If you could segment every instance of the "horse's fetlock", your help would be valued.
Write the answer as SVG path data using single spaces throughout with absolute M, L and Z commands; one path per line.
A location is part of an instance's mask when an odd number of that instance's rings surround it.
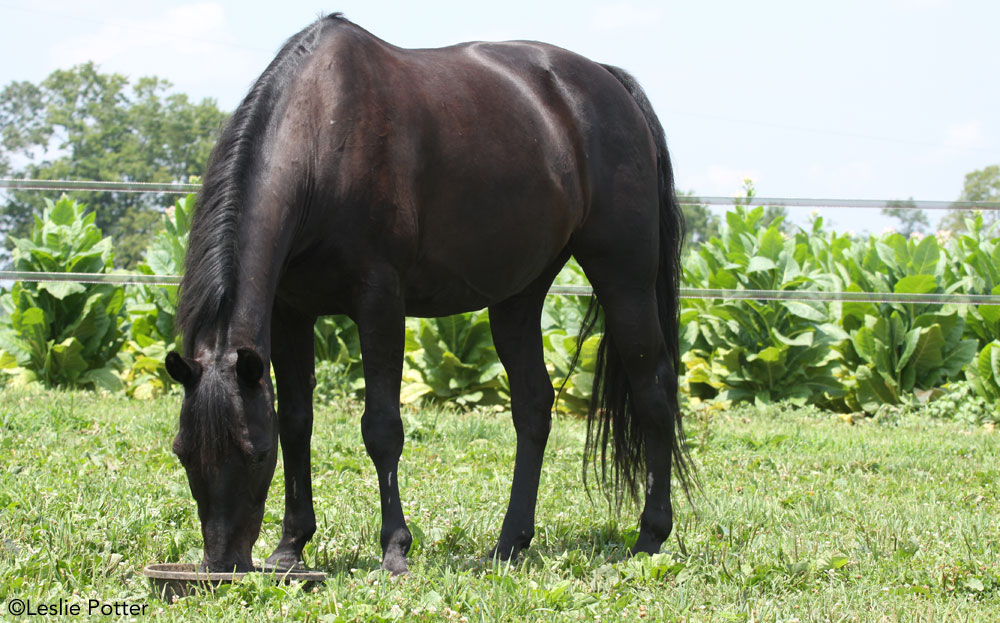
M 380 540 L 384 555 L 395 550 L 405 556 L 409 551 L 412 544 L 412 536 L 410 532 L 406 527 L 384 530 L 383 529 Z
M 659 509 L 647 509 L 642 514 L 640 522 L 640 529 L 657 539 L 664 540 L 668 537 L 672 530 L 672 511 L 669 509 L 665 510 Z

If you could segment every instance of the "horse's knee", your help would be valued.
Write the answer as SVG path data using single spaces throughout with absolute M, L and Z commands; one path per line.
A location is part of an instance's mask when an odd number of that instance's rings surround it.
M 518 417 L 516 414 L 513 419 L 516 432 L 519 438 L 526 438 L 537 444 L 544 445 L 547 441 L 551 428 L 551 415 L 547 412 L 543 414 L 533 414 L 530 416 L 524 416 Z
M 535 442 L 544 444 L 547 440 L 551 427 L 551 410 L 554 403 L 554 393 L 551 384 L 547 382 L 544 387 L 538 387 L 527 396 L 511 397 L 512 417 L 515 429 L 519 436 L 526 436 Z
M 290 408 L 281 409 L 279 406 L 278 415 L 279 431 L 283 442 L 296 442 L 302 440 L 308 441 L 311 436 L 313 425 L 313 415 L 311 409 L 298 409 L 294 410 Z
M 398 459 L 402 452 L 404 440 L 404 433 L 402 423 L 398 412 L 391 414 L 375 414 L 366 410 L 361 419 L 361 425 L 362 435 L 367 452 L 372 459 L 391 458 Z

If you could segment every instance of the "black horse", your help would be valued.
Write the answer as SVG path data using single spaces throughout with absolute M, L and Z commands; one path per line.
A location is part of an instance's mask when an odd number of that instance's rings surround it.
M 585 454 L 615 497 L 645 491 L 636 551 L 656 552 L 672 529 L 671 464 L 686 483 L 677 393 L 679 256 L 684 223 L 676 198 L 663 130 L 642 90 L 628 73 L 537 42 L 468 43 L 440 49 L 407 50 L 390 45 L 337 14 L 321 19 L 291 38 L 253 86 L 222 133 L 208 166 L 192 225 L 178 316 L 186 356 L 170 353 L 166 369 L 186 389 L 174 449 L 184 466 L 198 507 L 204 541 L 203 569 L 249 569 L 280 442 L 285 462 L 286 494 L 282 538 L 267 563 L 281 567 L 296 565 L 315 529 L 310 470 L 314 324 L 319 314 L 348 314 L 359 327 L 366 385 L 362 433 L 380 485 L 383 568 L 404 574 L 411 537 L 401 508 L 397 468 L 404 440 L 399 403 L 405 316 L 443 316 L 488 307 L 496 350 L 509 375 L 517 448 L 509 506 L 492 556 L 510 560 L 531 542 L 540 472 L 555 394 L 543 361 L 540 315 L 547 288 L 571 254 L 579 261 L 596 291 L 605 326 Z M 275 412 L 269 364 L 274 366 L 279 410 Z

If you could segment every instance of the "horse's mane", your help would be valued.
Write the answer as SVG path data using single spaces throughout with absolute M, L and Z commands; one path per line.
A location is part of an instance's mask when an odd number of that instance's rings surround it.
M 325 26 L 335 22 L 346 22 L 340 12 L 321 18 L 289 39 L 253 86 L 224 128 L 209 160 L 192 223 L 176 321 L 177 328 L 184 335 L 184 351 L 193 357 L 194 340 L 201 329 L 217 326 L 229 316 L 233 302 L 237 271 L 237 225 L 254 165 L 273 113 L 297 67 L 318 45 Z

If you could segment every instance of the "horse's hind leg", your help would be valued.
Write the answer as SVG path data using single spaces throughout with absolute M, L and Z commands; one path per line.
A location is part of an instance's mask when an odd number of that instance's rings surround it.
M 633 552 L 657 553 L 672 529 L 671 482 L 671 449 L 675 432 L 673 419 L 679 415 L 677 374 L 668 357 L 659 321 L 656 297 L 653 289 L 634 289 L 613 284 L 595 282 L 594 287 L 606 315 L 606 331 L 610 332 L 617 353 L 607 353 L 609 357 L 620 357 L 628 382 L 633 417 L 637 418 L 643 440 L 645 469 L 643 482 L 645 493 L 639 533 Z
M 606 382 L 628 383 L 620 388 L 628 391 L 632 417 L 637 419 L 644 456 L 627 456 L 629 462 L 644 462 L 645 470 L 637 469 L 636 479 L 644 486 L 644 505 L 640 522 L 640 533 L 632 552 L 656 553 L 672 529 L 671 484 L 671 450 L 675 436 L 674 418 L 679 416 L 676 372 L 668 356 L 661 326 L 655 289 L 656 275 L 656 247 L 643 237 L 611 234 L 610 240 L 631 240 L 627 247 L 608 243 L 609 238 L 602 236 L 577 248 L 574 253 L 591 282 L 605 314 L 605 324 L 613 345 L 605 355 L 616 360 L 608 364 L 624 368 L 624 379 L 605 378 Z M 626 450 L 639 455 L 633 439 Z M 628 224 L 628 219 L 621 218 L 618 225 Z M 613 232 L 610 224 L 602 233 Z M 631 231 L 645 231 L 636 225 Z
M 313 536 L 316 526 L 311 485 L 310 460 L 310 443 L 313 421 L 312 393 L 314 381 L 314 343 L 313 330 L 315 318 L 305 316 L 277 303 L 274 310 L 272 326 L 272 360 L 274 364 L 277 388 L 279 431 L 285 473 L 285 512 L 282 524 L 282 537 L 274 552 L 267 558 L 266 564 L 281 568 L 291 568 L 299 563 L 305 543 Z
M 673 510 L 670 503 L 670 484 L 671 450 L 675 433 L 674 418 L 679 416 L 680 409 L 677 399 L 677 374 L 668 356 L 658 318 L 656 297 L 653 292 L 621 291 L 609 296 L 605 287 L 605 297 L 602 301 L 607 324 L 628 378 L 634 417 L 638 418 L 645 450 L 645 497 L 639 527 L 639 537 L 632 549 L 633 553 L 644 552 L 655 554 L 669 535 L 673 525 Z
M 404 434 L 400 413 L 400 390 L 405 334 L 404 302 L 398 274 L 391 268 L 385 267 L 370 272 L 355 306 L 353 317 L 358 326 L 366 386 L 365 411 L 361 420 L 362 434 L 366 449 L 376 468 L 379 485 L 382 524 L 380 534 L 380 542 L 383 552 L 383 568 L 394 574 L 407 574 L 406 555 L 413 540 L 407 527 L 400 500 L 398 482 L 398 465 L 404 442 Z
M 489 556 L 506 560 L 515 560 L 521 550 L 529 546 L 534 534 L 535 509 L 544 452 L 551 424 L 551 410 L 554 399 L 554 392 L 544 361 L 540 317 L 547 290 L 555 274 L 565 261 L 565 257 L 560 260 L 541 278 L 519 295 L 490 307 L 490 325 L 496 350 L 510 380 L 512 415 L 517 437 L 515 465 L 508 508 L 497 544 Z

